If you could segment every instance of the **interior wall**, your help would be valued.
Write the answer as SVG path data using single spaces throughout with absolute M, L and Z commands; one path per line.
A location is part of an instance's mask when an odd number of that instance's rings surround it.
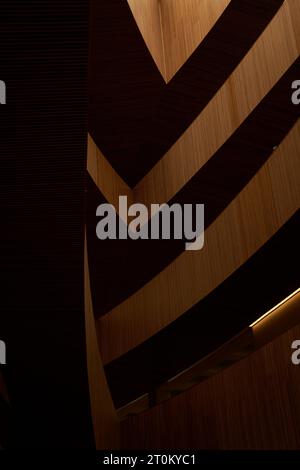
M 122 179 L 112 167 L 109 162 L 98 148 L 90 135 L 88 135 L 88 144 L 87 165 L 88 173 L 109 203 L 114 205 L 118 213 L 119 195 L 126 195 L 128 199 L 128 204 L 130 205 L 134 203 L 132 190 Z
M 85 323 L 87 351 L 87 366 L 89 383 L 90 399 L 90 403 L 92 414 L 95 441 L 96 449 L 114 449 L 119 447 L 119 424 L 108 387 L 98 347 L 90 288 L 90 284 L 88 260 L 87 245 L 85 240 L 84 268 L 85 284 Z
M 185 252 L 141 289 L 97 321 L 102 356 L 104 365 L 138 345 L 177 318 L 212 291 L 271 238 L 298 209 L 300 200 L 299 167 L 299 140 L 300 124 L 299 120 L 283 142 L 248 184 L 205 232 L 205 249 L 191 253 Z
M 300 324 L 245 359 L 189 390 L 143 413 L 129 418 L 122 423 L 122 448 L 169 448 L 185 449 L 189 448 L 208 449 L 275 449 L 300 449 L 300 404 L 298 399 L 300 392 L 300 381 L 299 366 L 293 365 L 291 359 L 292 352 L 291 345 L 294 340 L 300 338 Z
M 205 233 L 205 249 L 199 252 L 185 252 L 142 288 L 103 317 L 97 322 L 104 365 L 142 342 L 177 318 L 216 287 L 242 264 L 273 235 L 299 207 L 299 174 L 298 169 L 299 141 L 299 123 L 257 175 Z M 168 201 L 182 186 L 216 151 L 233 133 L 299 56 L 300 46 L 300 11 L 296 0 L 287 0 L 261 36 L 222 88 L 191 126 L 169 151 L 137 186 L 134 191 L 135 200 L 143 203 Z M 192 271 L 194 282 L 190 282 Z M 117 342 L 110 339 L 117 338 Z
M 178 70 L 186 61 L 213 26 L 230 2 L 230 0 L 220 0 L 216 1 L 206 0 L 190 0 L 186 1 L 178 0 L 127 0 L 146 43 L 157 65 L 167 83 L 175 75 Z
M 159 0 L 163 33 L 163 37 L 165 48 L 165 56 L 166 80 L 169 81 L 188 58 L 204 38 L 213 26 L 230 2 L 230 0 L 220 0 L 216 1 L 206 0 L 190 0 L 186 1 L 178 0 Z
M 159 1 L 157 0 L 127 0 L 143 37 L 157 65 L 162 75 L 165 77 L 165 63 L 163 43 Z
M 299 56 L 300 52 L 300 10 L 298 0 L 287 0 L 262 34 L 228 79 L 200 114 L 178 140 L 141 181 L 134 187 L 135 199 L 149 206 L 153 201 L 161 203 L 168 201 L 175 195 L 214 154 L 238 128 Z

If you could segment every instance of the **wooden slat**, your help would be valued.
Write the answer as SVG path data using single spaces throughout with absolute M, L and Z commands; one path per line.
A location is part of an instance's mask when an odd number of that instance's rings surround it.
M 208 355 L 214 355 L 215 351 L 255 321 L 259 317 L 299 287 L 299 268 L 300 256 L 297 256 L 298 242 L 300 235 L 300 212 L 298 211 L 288 222 L 249 259 L 207 296 L 194 305 L 186 312 L 160 331 L 115 360 L 105 366 L 105 370 L 115 404 L 119 407 L 146 393 L 155 397 L 158 386 L 170 380 L 203 359 Z M 251 296 L 248 292 L 251 285 Z
M 253 45 L 268 24 L 282 5 L 283 0 L 265 0 L 263 4 L 260 0 L 231 0 L 228 6 L 204 39 L 184 65 L 167 85 L 159 73 L 144 43 L 127 3 L 122 0 L 104 0 L 100 2 L 92 1 L 91 17 L 90 80 L 89 84 L 90 98 L 89 131 L 98 146 L 118 173 L 130 186 L 134 186 L 170 148 L 205 107 Z M 108 23 L 113 26 L 113 31 L 106 28 Z
M 210 30 L 228 5 L 231 0 L 219 0 L 215 3 L 210 0 L 191 0 L 187 1 L 177 0 L 128 0 L 128 2 L 145 41 L 158 67 L 166 82 L 170 81 L 171 79 L 194 51 Z
M 182 136 L 153 168 L 135 187 L 133 196 L 128 194 L 130 189 L 113 169 L 90 136 L 89 141 L 89 148 L 88 169 L 93 179 L 101 192 L 108 201 L 116 201 L 115 189 L 121 194 L 127 194 L 129 199 L 149 205 L 154 202 L 161 203 L 168 201 L 176 194 L 215 153 L 242 123 L 274 85 L 300 53 L 300 18 L 297 0 L 290 0 L 285 2 L 281 9 L 249 52 L 226 82 L 220 89 L 205 109 Z M 114 188 L 114 197 L 110 192 L 110 188 Z
M 85 259 L 84 263 L 85 281 L 85 320 L 86 334 L 87 356 L 87 367 L 89 382 L 90 398 L 91 408 L 94 430 L 96 449 L 114 449 L 119 447 L 119 424 L 108 387 L 98 347 L 90 288 L 88 257 L 86 244 L 85 240 L 85 251 L 84 255 Z
M 216 94 L 203 111 L 180 138 L 139 183 L 134 187 L 134 199 L 148 205 L 154 201 L 158 203 L 169 201 L 195 174 L 214 154 L 238 128 L 291 65 L 298 57 L 300 53 L 300 23 L 299 4 L 298 0 L 287 0 L 283 5 L 278 13 L 229 78 Z
M 90 135 L 88 135 L 88 145 L 87 166 L 89 174 L 101 192 L 101 193 L 109 203 L 113 204 L 116 209 L 118 209 L 118 201 L 119 195 L 127 196 L 129 205 L 133 204 L 133 191 L 122 179 L 115 171 L 112 167 L 109 162 L 98 148 Z
M 242 187 L 242 173 L 250 178 L 255 170 L 250 168 L 250 164 L 241 166 L 235 162 L 229 139 L 233 137 L 233 133 L 245 124 L 251 110 L 260 102 L 264 95 L 282 74 L 293 59 L 299 55 L 300 37 L 300 24 L 299 9 L 295 0 L 288 0 L 284 5 L 259 39 L 226 83 L 187 131 L 144 179 L 138 185 L 132 194 L 129 187 L 121 180 L 93 143 L 93 158 L 92 173 L 98 164 L 98 173 L 94 178 L 104 198 L 118 207 L 117 198 L 119 192 L 128 195 L 129 201 L 142 202 L 147 204 L 170 201 L 174 196 L 173 202 L 203 202 L 207 203 L 206 224 L 211 222 Z M 103 255 L 96 239 L 92 249 L 93 256 L 90 262 L 96 266 L 91 271 L 96 315 L 104 314 L 147 282 L 183 251 L 183 244 L 163 244 L 162 249 L 155 245 L 154 252 L 148 242 L 146 261 L 142 264 L 143 252 L 135 244 L 125 244 L 111 255 L 109 246 Z M 257 131 L 272 124 L 273 103 L 268 111 L 270 123 L 264 124 L 265 116 L 257 126 Z M 280 119 L 285 120 L 285 115 L 289 115 L 289 84 L 287 84 L 285 101 L 287 110 L 281 112 Z M 117 272 L 110 267 L 118 252 L 123 262 Z M 274 125 L 274 133 L 266 145 L 277 146 L 279 142 L 279 135 Z M 219 180 L 225 172 L 228 181 L 226 189 Z M 114 282 L 118 282 L 120 289 L 112 294 L 111 290 Z M 93 214 L 91 235 L 95 237 L 95 218 Z M 99 293 L 99 278 L 105 292 L 104 296 Z M 239 175 L 230 174 L 230 164 L 235 166 L 235 170 Z M 131 274 L 123 273 L 129 263 L 131 267 Z M 102 268 L 108 274 L 104 280 L 101 273 Z M 258 134 L 252 137 L 253 142 L 258 141 Z M 253 165 L 255 160 L 248 155 L 249 160 Z M 213 186 L 213 191 L 208 186 Z
M 205 204 L 205 225 L 207 229 L 250 180 L 272 153 L 274 146 L 280 143 L 299 116 L 299 108 L 293 105 L 290 98 L 290 89 L 292 81 L 297 77 L 300 63 L 299 58 L 264 99 L 238 129 L 215 154 L 174 197 L 169 203 L 192 204 L 201 203 Z M 92 288 L 96 316 L 102 315 L 140 288 L 177 257 L 185 248 L 184 242 L 180 240 L 140 240 L 136 241 L 114 240 L 98 241 L 95 232 L 97 221 L 95 214 L 97 205 L 101 203 L 103 198 L 93 186 L 88 185 L 88 205 L 89 209 L 88 224 L 88 232 L 89 246 L 94 255 L 91 260 Z M 119 287 L 116 293 L 114 289 L 114 283 L 118 283 Z M 99 291 L 99 285 L 103 287 L 104 293 Z M 114 263 L 119 265 L 116 271 Z
M 245 359 L 187 391 L 147 411 L 122 422 L 122 443 L 125 448 L 138 449 L 152 448 L 183 449 L 191 448 L 220 450 L 257 449 L 273 450 L 288 449 L 300 449 L 300 433 L 299 429 L 300 409 L 299 403 L 300 383 L 299 367 L 293 365 L 291 361 L 291 342 L 300 338 L 300 326 L 298 325 Z
M 123 375 L 119 373 L 120 379 L 117 396 L 119 401 L 123 392 L 125 397 L 126 382 L 121 383 L 123 377 L 131 378 L 137 375 L 142 382 L 144 371 L 148 374 L 148 393 L 119 409 L 118 416 L 123 420 L 131 414 L 138 414 L 146 409 L 170 398 L 175 395 L 183 392 L 211 376 L 220 372 L 273 340 L 291 328 L 295 327 L 299 322 L 300 294 L 299 289 L 290 296 L 282 300 L 280 305 L 272 306 L 272 310 L 261 320 L 245 329 L 213 351 L 173 377 L 162 383 L 156 381 L 150 378 L 152 371 L 150 365 L 151 361 L 155 367 L 159 367 L 156 363 L 157 354 L 153 347 L 151 354 L 152 358 L 149 360 L 142 356 L 142 349 L 139 347 L 140 363 L 145 366 L 141 369 L 136 362 L 131 363 L 132 371 L 125 370 L 123 361 Z M 166 340 L 163 349 L 166 355 L 166 350 L 172 350 L 172 359 L 176 363 L 178 346 L 171 345 Z M 186 346 L 178 334 L 177 340 L 182 354 L 186 353 Z M 209 337 L 210 333 L 206 328 L 207 324 L 204 320 L 199 326 L 204 329 Z M 193 341 L 193 326 L 190 322 L 190 335 L 189 342 Z M 247 299 L 247 305 L 245 309 L 249 309 L 249 300 L 252 304 L 252 299 L 247 298 L 247 293 L 244 294 Z M 224 330 L 224 324 L 218 320 L 218 328 Z M 107 371 L 109 379 L 113 380 L 108 366 Z M 226 300 L 223 299 L 223 314 L 226 307 Z M 234 309 L 234 299 L 228 299 Z M 202 343 L 198 342 L 199 354 L 202 347 Z M 257 318 L 261 313 L 258 309 L 255 313 Z M 131 389 L 135 387 L 135 382 L 131 381 Z M 252 296 L 258 295 L 256 288 Z M 252 279 L 252 288 L 256 282 Z M 222 295 L 218 290 L 215 295 Z M 181 338 L 184 331 L 181 327 Z M 241 309 L 243 309 L 243 301 L 241 301 Z M 265 296 L 269 295 L 266 288 Z M 160 361 L 164 360 L 162 353 Z M 213 310 L 209 314 L 214 315 Z M 156 349 L 159 343 L 156 342 Z M 235 296 L 240 296 L 240 292 Z
M 160 2 L 157 0 L 127 0 L 141 33 L 154 60 L 160 72 L 166 81 L 165 59 L 165 55 L 163 39 L 163 30 L 161 22 Z
M 291 217 L 300 206 L 299 151 L 300 123 L 298 122 L 278 149 L 245 188 L 205 232 L 205 248 L 198 252 L 186 252 L 181 255 L 163 271 L 144 287 L 98 321 L 98 329 L 101 340 L 103 359 L 105 364 L 142 342 L 174 320 L 214 289 L 249 258 L 253 254 Z

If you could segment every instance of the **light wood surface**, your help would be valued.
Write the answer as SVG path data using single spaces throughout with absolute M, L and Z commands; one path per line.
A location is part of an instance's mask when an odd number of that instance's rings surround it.
M 139 344 L 178 317 L 215 288 L 263 245 L 296 211 L 300 205 L 300 155 L 299 151 L 300 133 L 300 125 L 299 120 L 287 137 L 255 176 L 244 189 L 205 232 L 205 247 L 199 252 L 185 252 L 146 285 L 109 313 L 97 321 L 97 326 L 104 365 L 110 361 Z
M 88 170 L 102 193 L 111 203 L 115 204 L 119 194 L 127 195 L 129 201 L 144 203 L 149 207 L 151 203 L 162 203 L 170 200 L 215 153 L 250 114 L 300 54 L 300 16 L 298 0 L 287 0 L 264 32 L 230 77 L 204 110 L 175 144 L 141 181 L 136 186 L 133 191 L 129 187 L 118 175 L 108 162 L 91 138 L 89 138 L 88 165 Z
M 85 240 L 84 271 L 85 269 L 85 321 L 86 333 L 87 355 L 87 365 L 90 393 L 90 400 L 96 447 L 98 449 L 114 449 L 119 447 L 119 424 L 107 384 L 105 375 L 97 342 L 96 330 L 91 297 L 87 248 Z
M 160 0 L 159 2 L 161 13 L 161 18 L 165 55 L 166 80 L 168 83 L 182 65 L 189 57 L 211 29 L 230 2 L 230 0 L 220 0 L 216 1 L 206 0 L 189 0 L 185 1 L 179 0 Z
M 180 449 L 194 448 L 201 449 L 268 449 L 300 449 L 300 432 L 299 428 L 300 412 L 299 396 L 300 390 L 300 380 L 299 367 L 291 363 L 291 342 L 300 338 L 300 326 L 298 325 L 245 359 L 187 391 L 147 411 L 122 422 L 122 443 L 124 447 L 137 449 L 141 448 Z
M 97 322 L 104 364 L 143 341 L 183 313 L 220 283 L 275 233 L 299 206 L 299 188 L 297 152 L 299 148 L 299 129 L 297 125 L 282 145 L 249 185 L 206 232 L 205 249 L 199 253 L 185 253 L 143 288 Z M 206 108 L 174 146 L 134 189 L 133 200 L 147 204 L 166 202 L 192 177 L 239 126 L 300 54 L 300 12 L 298 0 L 287 0 L 261 36 L 228 80 Z M 94 168 L 100 158 L 102 167 L 96 178 L 98 186 L 110 201 L 115 201 L 119 191 L 130 193 L 111 168 L 107 170 L 104 157 L 92 144 Z M 111 182 L 105 187 L 107 181 Z
M 170 81 L 177 71 L 186 61 L 214 25 L 230 2 L 230 0 L 220 0 L 216 1 L 206 0 L 190 0 L 186 1 L 178 0 L 127 0 L 143 37 L 160 71 L 166 82 Z
M 161 203 L 170 200 L 189 180 L 214 154 L 242 123 L 297 58 L 300 53 L 300 15 L 299 0 L 287 0 L 264 32 L 243 60 L 204 110 L 182 136 L 164 156 L 138 184 L 134 189 L 134 199 L 147 205 L 154 202 Z
M 166 81 L 165 57 L 162 27 L 161 19 L 160 2 L 159 0 L 127 0 L 141 33 L 148 48 L 160 72 Z
M 137 184 L 191 124 L 210 101 L 254 44 L 277 13 L 285 0 L 266 0 L 262 5 L 261 0 L 232 0 L 201 43 L 169 83 L 165 83 L 144 42 L 128 4 L 125 0 L 112 0 L 108 2 L 94 0 L 92 9 L 91 24 L 90 83 L 89 130 L 95 141 L 117 171 L 131 187 Z M 110 21 L 112 28 L 106 28 Z
M 136 415 L 162 402 L 171 398 L 176 394 L 182 393 L 210 377 L 219 373 L 261 348 L 285 333 L 299 324 L 300 294 L 300 288 L 284 299 L 281 303 L 276 305 L 268 312 L 263 312 L 264 316 L 256 321 L 253 325 L 249 326 L 237 335 L 203 358 L 164 383 L 156 386 L 154 390 L 149 388 L 149 393 L 146 394 L 122 407 L 117 410 L 118 417 L 122 420 L 127 418 L 131 415 Z
M 94 422 L 98 445 L 110 447 L 118 442 L 118 427 L 115 413 L 107 387 L 102 364 L 107 364 L 146 340 L 176 319 L 211 292 L 241 266 L 278 231 L 300 207 L 300 123 L 298 122 L 264 165 L 235 199 L 205 231 L 205 248 L 198 252 L 185 252 L 142 288 L 103 317 L 94 322 L 89 292 L 87 324 L 89 375 Z M 300 446 L 299 422 L 300 410 L 295 398 L 300 392 L 299 375 L 291 364 L 290 344 L 300 332 L 298 326 L 244 360 L 179 396 L 134 418 L 130 418 L 122 425 L 124 445 L 129 447 L 208 448 L 293 448 Z M 127 194 L 130 203 L 141 202 L 147 205 L 169 201 L 217 151 L 239 127 L 297 58 L 300 52 L 300 15 L 299 0 L 286 0 L 277 14 L 230 77 L 194 122 L 173 146 L 132 191 L 111 167 L 93 141 L 89 137 L 88 169 L 103 195 L 116 206 L 119 194 Z M 226 0 L 217 2 L 206 0 L 160 0 L 127 0 L 146 42 L 164 78 L 167 82 L 201 41 L 230 2 Z M 254 328 L 256 346 L 268 341 L 270 328 L 261 328 L 268 320 Z M 103 418 L 109 431 L 107 436 L 103 435 Z M 175 432 L 167 432 L 170 421 Z M 272 336 L 280 322 L 275 321 Z M 102 359 L 98 354 L 96 333 Z
M 120 194 L 128 197 L 128 204 L 133 204 L 133 191 L 116 172 L 98 148 L 90 135 L 88 135 L 88 144 L 87 165 L 88 171 L 94 182 L 108 202 L 114 205 L 117 211 L 118 207 L 118 200 Z

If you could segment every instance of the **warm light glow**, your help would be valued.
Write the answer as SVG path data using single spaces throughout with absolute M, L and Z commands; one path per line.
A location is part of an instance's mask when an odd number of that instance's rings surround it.
M 255 326 L 258 323 L 277 309 L 300 292 L 300 288 L 299 288 L 291 294 L 272 308 L 250 325 L 251 328 Z

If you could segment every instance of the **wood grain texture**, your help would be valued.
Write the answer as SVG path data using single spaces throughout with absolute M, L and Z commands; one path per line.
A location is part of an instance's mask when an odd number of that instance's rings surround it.
M 300 54 L 300 15 L 297 0 L 287 0 L 276 16 L 243 60 L 199 116 L 188 129 L 164 156 L 134 188 L 133 196 L 129 196 L 130 189 L 109 164 L 93 140 L 89 139 L 90 150 L 88 164 L 88 168 L 90 173 L 103 195 L 110 201 L 112 196 L 109 188 L 114 188 L 113 200 L 117 199 L 115 189 L 119 189 L 121 194 L 126 194 L 131 198 L 148 206 L 152 203 L 162 203 L 170 200 L 195 174 L 215 153 L 242 123 Z M 96 179 L 94 171 L 97 164 L 101 170 Z
M 159 0 L 161 15 L 161 20 L 165 54 L 165 78 L 167 82 L 173 77 L 182 65 L 194 51 L 210 30 L 228 5 L 231 0 L 220 0 L 216 1 L 206 0 L 190 0 L 186 1 L 178 0 Z
M 121 407 L 146 394 L 151 398 L 152 406 L 161 399 L 161 391 L 174 391 L 186 388 L 183 377 L 186 369 L 194 369 L 195 364 L 199 364 L 198 371 L 193 370 L 191 375 L 193 383 L 197 383 L 205 377 L 217 371 L 207 371 L 207 358 L 210 357 L 208 367 L 221 368 L 228 367 L 228 361 L 235 362 L 226 345 L 231 344 L 230 349 L 236 349 L 240 358 L 258 346 L 263 345 L 299 323 L 299 302 L 293 302 L 293 308 L 284 307 L 284 316 L 272 314 L 271 328 L 267 322 L 260 323 L 259 328 L 255 328 L 255 342 L 246 333 L 253 330 L 248 326 L 297 289 L 300 284 L 299 271 L 298 241 L 300 237 L 300 209 L 267 243 L 219 286 L 176 320 L 137 347 L 105 366 L 105 371 L 114 402 L 117 408 Z M 242 330 L 246 335 L 241 338 Z M 251 286 L 251 295 L 249 295 L 249 286 Z
M 89 174 L 101 192 L 104 198 L 118 210 L 119 198 L 120 195 L 127 196 L 129 205 L 133 204 L 133 191 L 122 179 L 115 171 L 99 149 L 98 148 L 90 135 L 88 135 L 88 146 L 87 167 Z
M 210 0 L 190 0 L 186 1 L 178 0 L 127 0 L 144 39 L 158 67 L 166 82 L 171 79 L 194 51 L 213 26 L 228 5 L 231 0 L 219 0 L 215 3 Z
M 120 0 L 104 0 L 100 2 L 93 0 L 91 4 L 91 34 L 89 86 L 90 97 L 89 116 L 89 130 L 96 143 L 122 178 L 132 187 L 151 169 L 198 116 L 224 83 L 253 45 L 283 4 L 283 0 L 236 0 L 232 0 L 197 48 L 169 83 L 165 83 L 153 61 L 139 31 L 127 2 Z
M 274 146 L 278 146 L 299 117 L 299 108 L 293 105 L 291 99 L 291 84 L 298 76 L 300 59 L 297 59 L 250 115 L 208 161 L 168 203 L 191 204 L 205 203 L 205 223 L 207 228 L 229 204 L 250 180 L 272 153 Z M 175 240 L 171 242 L 163 240 L 131 242 L 115 241 L 111 243 L 108 239 L 100 244 L 95 235 L 95 226 L 97 222 L 95 216 L 97 206 L 102 202 L 103 196 L 93 185 L 88 184 L 88 205 L 89 209 L 88 224 L 88 237 L 93 256 L 91 260 L 92 288 L 96 316 L 103 315 L 119 303 L 144 285 L 184 251 L 184 242 Z M 116 273 L 109 261 L 115 259 L 118 252 L 122 258 L 122 263 L 117 263 L 119 267 Z M 118 292 L 110 293 L 111 287 L 117 282 L 119 286 Z M 98 290 L 100 284 L 103 288 L 104 294 Z
M 257 320 L 255 325 L 248 326 L 217 348 L 184 370 L 160 384 L 156 381 L 149 382 L 148 393 L 122 407 L 117 410 L 118 417 L 123 420 L 131 415 L 138 414 L 176 395 L 185 391 L 234 364 L 299 324 L 300 294 L 300 287 L 288 297 L 282 291 L 281 279 L 290 275 L 291 270 L 282 264 L 282 257 L 278 256 L 275 249 L 271 255 L 276 258 L 278 270 L 284 275 L 279 274 L 275 277 L 273 273 L 274 263 L 264 255 L 264 261 L 269 265 L 260 267 L 269 283 L 273 285 L 273 298 L 271 311 L 262 319 Z M 225 329 L 222 320 L 224 313 L 228 318 L 228 312 L 235 308 L 235 304 L 239 302 L 239 310 L 244 312 L 249 309 L 249 303 L 253 303 L 253 296 L 259 296 L 257 278 L 257 274 L 252 280 L 248 279 L 247 288 L 241 289 L 242 274 L 240 270 L 239 275 L 239 285 L 235 284 L 236 292 L 229 301 L 231 305 L 227 310 L 226 305 L 226 299 L 222 298 L 220 290 L 215 291 L 215 296 L 219 296 L 219 305 L 222 305 L 223 309 L 211 308 L 211 314 L 214 314 L 214 310 L 220 310 L 219 318 L 216 322 L 219 331 Z M 144 380 L 141 376 L 141 370 L 147 368 L 150 376 L 151 367 L 145 357 L 141 357 L 141 348 L 139 348 L 140 364 L 144 364 L 140 369 L 137 364 L 131 363 L 132 370 L 138 371 L 139 379 Z M 177 362 L 176 352 L 178 348 L 170 345 L 166 341 L 163 345 L 159 361 L 160 365 L 167 351 L 172 351 L 172 357 L 169 361 Z M 120 378 L 119 391 L 119 400 L 124 390 L 125 381 L 121 384 L 122 374 L 129 378 L 128 370 L 124 370 L 124 362 L 122 372 L 118 374 Z M 184 333 L 181 327 L 181 332 L 177 340 L 180 345 L 181 353 L 185 354 L 187 347 L 187 343 L 182 341 Z M 289 246 L 285 251 L 286 257 L 289 257 L 289 268 L 293 263 L 293 248 Z M 196 331 L 203 329 L 210 336 L 206 323 L 202 321 Z M 193 341 L 194 326 L 190 322 L 189 335 L 189 341 Z M 156 362 L 154 357 L 156 353 L 154 347 L 151 353 L 154 368 L 160 367 Z M 266 281 L 264 287 L 264 298 L 268 298 L 270 294 Z M 252 294 L 250 299 L 246 294 L 250 283 L 252 287 Z M 251 305 L 256 314 L 263 309 L 258 306 Z M 278 304 L 274 297 L 275 289 L 281 302 Z M 296 286 L 300 281 L 297 268 Z M 202 349 L 203 341 L 198 342 L 198 349 Z M 108 380 L 110 380 L 109 368 L 106 368 Z M 291 245 L 292 239 L 289 237 L 287 245 Z M 247 297 L 247 307 L 243 300 Z M 135 381 L 130 380 L 132 388 Z M 293 231 L 296 226 L 290 227 Z M 298 239 L 295 234 L 294 240 Z M 298 231 L 300 234 L 300 223 Z M 284 250 L 284 239 L 282 245 Z
M 85 240 L 85 260 L 84 265 L 85 287 L 85 324 L 86 334 L 87 356 L 87 366 L 89 382 L 90 399 L 96 449 L 114 449 L 119 447 L 119 424 L 108 387 L 98 347 L 90 288 L 89 271 L 87 249 Z
M 208 449 L 300 449 L 300 409 L 298 397 L 300 392 L 300 381 L 299 368 L 291 363 L 291 342 L 300 338 L 300 326 L 298 325 L 250 356 L 188 391 L 146 412 L 128 419 L 122 423 L 122 448 L 152 448 L 185 449 L 189 448 Z
M 160 1 L 158 0 L 127 0 L 142 35 L 153 58 L 164 79 L 166 80 L 165 57 L 163 38 L 163 26 L 161 22 Z
M 287 0 L 263 33 L 239 65 L 202 112 L 170 149 L 148 173 L 134 188 L 134 198 L 147 205 L 154 201 L 158 203 L 169 201 L 215 153 L 243 122 L 300 54 L 300 23 L 299 4 L 298 0 Z
M 300 202 L 299 147 L 300 126 L 299 120 L 291 132 L 272 156 L 245 188 L 205 232 L 205 248 L 198 252 L 185 252 L 145 286 L 105 316 L 99 319 L 97 323 L 104 364 L 105 364 L 142 342 L 177 318 L 210 292 L 240 266 L 268 240 L 299 208 Z

